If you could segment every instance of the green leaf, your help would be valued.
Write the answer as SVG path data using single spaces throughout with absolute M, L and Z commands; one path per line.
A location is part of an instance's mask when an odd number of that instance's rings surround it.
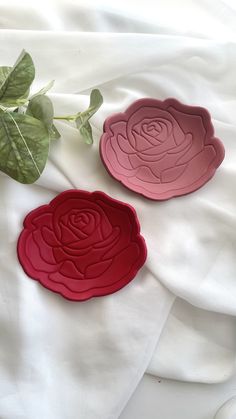
M 93 89 L 90 95 L 90 107 L 93 107 L 97 109 L 102 105 L 103 101 L 103 97 L 99 89 Z
M 103 98 L 99 90 L 97 89 L 93 89 L 90 95 L 90 101 L 89 108 L 85 111 L 79 114 L 77 119 L 76 117 L 76 124 L 82 136 L 87 144 L 91 144 L 93 143 L 92 130 L 91 126 L 88 121 L 90 119 L 103 103 Z
M 56 140 L 60 138 L 61 136 L 61 135 L 54 124 L 50 127 L 49 132 L 51 141 L 52 140 Z
M 50 137 L 50 139 L 58 139 L 60 138 L 60 134 L 57 129 L 53 123 L 53 119 L 54 113 L 53 105 L 51 101 L 48 97 L 43 94 L 39 95 L 37 95 L 31 98 L 28 105 L 26 112 L 27 115 L 33 116 L 33 117 L 42 121 L 48 130 Z
M 90 124 L 88 121 L 79 128 L 81 134 L 86 144 L 92 144 L 93 142 L 92 129 Z
M 82 118 L 85 120 L 89 120 L 98 109 L 99 109 L 103 102 L 103 98 L 99 90 L 97 89 L 93 89 L 90 95 L 90 101 L 89 108 L 81 114 Z
M 53 118 L 54 114 L 53 105 L 51 101 L 47 96 L 43 95 L 37 95 L 29 101 L 29 103 L 26 112 L 27 115 L 30 115 L 39 120 L 43 122 L 47 129 L 51 128 L 53 123 Z
M 10 112 L 3 113 L 0 113 L 0 170 L 21 183 L 33 183 L 39 178 L 45 166 L 47 160 L 49 149 L 49 134 L 44 124 L 39 120 L 27 115 Z
M 31 100 L 35 97 L 39 95 L 45 95 L 53 86 L 55 81 L 53 80 L 51 81 L 44 87 L 38 91 L 38 92 L 31 96 L 30 100 Z
M 0 103 L 4 104 L 4 105 L 9 107 L 14 106 L 19 106 L 25 103 L 29 94 L 29 88 L 26 93 L 20 98 L 11 103 L 2 101 Z M 4 67 L 0 67 L 0 86 L 4 83 L 7 77 L 11 71 L 12 69 L 12 67 L 6 67 L 2 66 Z
M 11 71 L 12 67 L 11 67 L 4 66 L 0 67 L 0 86 L 2 85 Z
M 9 67 L 1 67 L 0 76 L 1 85 L 0 86 L 0 103 L 5 106 L 14 106 L 19 105 L 25 103 L 29 93 L 29 89 L 33 80 L 35 76 L 35 70 L 33 62 L 31 56 L 23 50 L 21 54 L 13 67 L 9 71 Z

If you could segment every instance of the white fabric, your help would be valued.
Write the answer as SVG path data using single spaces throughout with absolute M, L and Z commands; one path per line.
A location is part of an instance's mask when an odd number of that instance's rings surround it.
M 235 116 L 236 104 L 235 69 L 236 59 L 235 26 L 235 4 L 218 0 L 214 2 L 180 1 L 140 2 L 128 0 L 112 6 L 108 1 L 91 2 L 65 1 L 34 3 L 25 0 L 21 3 L 0 1 L 0 65 L 10 65 L 23 47 L 31 53 L 37 69 L 35 91 L 55 77 L 56 83 L 51 95 L 57 115 L 75 112 L 87 106 L 89 91 L 95 86 L 101 88 L 105 103 L 92 120 L 95 136 L 95 145 L 91 148 L 82 143 L 75 128 L 61 122 L 56 123 L 63 139 L 52 144 L 49 161 L 43 175 L 36 185 L 26 186 L 20 185 L 0 174 L 1 199 L 0 204 L 1 240 L 0 255 L 1 259 L 0 318 L 1 333 L 0 414 L 4 419 L 20 418 L 75 419 L 109 419 L 118 417 L 145 370 L 154 375 L 183 380 L 213 383 L 224 380 L 233 374 L 235 367 L 235 322 L 236 308 L 235 255 L 236 199 L 235 195 L 236 129 Z M 79 304 L 72 304 L 45 290 L 37 283 L 27 278 L 17 262 L 15 247 L 24 216 L 33 208 L 47 202 L 60 191 L 74 187 L 92 190 L 102 190 L 114 197 L 130 203 L 136 208 L 148 247 L 148 258 L 145 268 L 130 285 L 114 295 Z M 111 113 L 122 111 L 134 100 L 143 96 L 160 98 L 175 97 L 185 103 L 205 106 L 212 114 L 216 134 L 225 144 L 226 158 L 213 179 L 201 189 L 187 196 L 160 203 L 149 201 L 130 192 L 109 177 L 99 158 L 98 145 L 104 119 Z M 158 341 L 175 296 L 177 297 L 161 337 Z
M 225 402 L 217 412 L 214 418 L 215 419 L 235 419 L 236 417 L 236 397 L 233 397 Z
M 203 310 L 193 306 L 177 298 L 167 322 L 156 350 L 150 363 L 147 372 L 153 375 L 179 380 L 194 382 L 212 383 L 225 381 L 233 375 L 235 371 L 236 359 L 236 336 L 235 319 L 234 317 Z

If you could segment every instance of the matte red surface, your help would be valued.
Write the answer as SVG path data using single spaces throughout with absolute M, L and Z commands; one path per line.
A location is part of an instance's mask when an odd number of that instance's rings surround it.
M 214 132 L 209 112 L 205 108 L 184 105 L 174 99 L 169 99 L 162 101 L 151 99 L 140 99 L 132 104 L 124 113 L 117 113 L 107 118 L 104 124 L 104 133 L 101 138 L 100 145 L 100 152 L 102 160 L 109 173 L 124 185 L 130 189 L 154 200 L 163 200 L 189 193 L 201 187 L 212 177 L 224 158 L 224 147 L 220 140 L 214 137 Z
M 146 259 L 146 244 L 140 233 L 140 228 L 136 213 L 132 207 L 114 199 L 102 192 L 89 192 L 78 190 L 69 190 L 60 194 L 48 204 L 35 209 L 27 215 L 24 221 L 24 228 L 18 240 L 18 257 L 23 268 L 28 275 L 50 290 L 60 294 L 69 300 L 82 301 L 97 296 L 102 296 L 116 292 L 130 282 L 144 263 Z

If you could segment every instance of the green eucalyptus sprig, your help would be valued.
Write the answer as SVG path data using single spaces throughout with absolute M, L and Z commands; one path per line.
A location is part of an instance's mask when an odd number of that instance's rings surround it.
M 24 183 L 34 183 L 40 176 L 46 164 L 48 156 L 50 141 L 56 139 L 60 139 L 60 134 L 53 122 L 56 119 L 69 121 L 75 124 L 79 131 L 81 136 L 88 145 L 93 143 L 92 129 L 89 120 L 102 104 L 103 100 L 102 96 L 99 90 L 95 89 L 91 91 L 89 108 L 83 112 L 79 112 L 73 115 L 55 116 L 52 102 L 46 94 L 53 85 L 53 81 L 43 88 L 37 93 L 30 97 L 30 88 L 35 76 L 35 69 L 33 61 L 29 53 L 23 51 L 13 67 L 0 67 L 0 170 L 19 182 Z

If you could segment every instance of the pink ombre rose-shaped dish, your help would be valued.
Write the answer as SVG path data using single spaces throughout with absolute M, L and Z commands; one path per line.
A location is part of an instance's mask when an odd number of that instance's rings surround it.
M 100 152 L 103 163 L 110 174 L 128 188 L 148 198 L 155 200 L 163 200 L 195 191 L 211 179 L 224 158 L 224 147 L 220 140 L 214 137 L 214 130 L 209 113 L 205 108 L 184 105 L 174 99 L 169 99 L 162 101 L 151 99 L 141 99 L 136 101 L 123 113 L 115 114 L 107 118 L 104 124 L 104 133 L 101 138 L 100 145 Z

